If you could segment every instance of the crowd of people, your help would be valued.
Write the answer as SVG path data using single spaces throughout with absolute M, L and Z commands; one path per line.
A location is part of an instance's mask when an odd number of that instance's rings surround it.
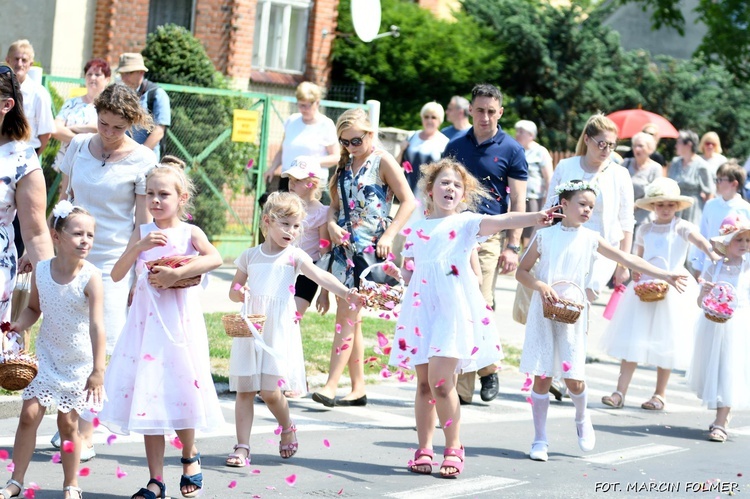
M 606 407 L 622 409 L 633 373 L 640 363 L 657 366 L 655 394 L 640 407 L 653 411 L 664 410 L 671 370 L 687 368 L 690 387 L 716 416 L 707 433 L 711 441 L 726 441 L 731 410 L 748 406 L 750 340 L 742 332 L 750 306 L 750 205 L 742 198 L 747 174 L 739 164 L 722 156 L 717 133 L 679 132 L 676 157 L 666 169 L 655 151 L 659 132 L 650 124 L 632 138 L 632 157 L 616 155 L 618 127 L 601 113 L 589 117 L 573 155 L 553 167 L 551 154 L 537 141 L 537 124 L 525 119 L 515 124 L 515 139 L 500 127 L 504 96 L 491 84 L 476 84 L 469 100 L 456 95 L 447 106 L 451 126 L 440 130 L 445 114 L 440 103 L 426 103 L 420 111 L 423 128 L 409 137 L 398 160 L 382 147 L 364 109 L 348 109 L 334 123 L 319 112 L 321 89 L 306 81 L 297 90 L 299 112 L 286 119 L 284 141 L 265 179 L 278 175 L 286 181 L 264 201 L 261 218 L 264 241 L 240 254 L 228 295 L 248 315 L 264 315 L 263 324 L 245 323 L 252 335 L 233 339 L 229 370 L 230 390 L 235 392 L 236 441 L 225 465 L 240 468 L 250 461 L 255 397 L 260 396 L 278 422 L 279 457 L 290 460 L 301 448 L 287 398 L 307 393 L 300 322 L 317 295 L 316 310 L 327 313 L 331 291 L 337 301 L 328 380 L 311 398 L 326 407 L 367 405 L 361 308 L 372 305 L 372 289 L 363 285 L 365 275 L 386 295 L 398 281 L 406 286 L 393 335 L 389 364 L 400 371 L 416 371 L 415 413 L 418 447 L 408 470 L 418 474 L 432 474 L 436 421 L 446 437 L 439 476 L 454 479 L 464 471 L 466 452 L 461 436 L 461 404 L 471 404 L 478 375 L 482 400 L 491 401 L 499 394 L 498 365 L 503 356 L 493 312 L 497 275 L 513 273 L 530 295 L 520 370 L 527 373 L 534 433 L 528 457 L 539 462 L 548 460 L 547 414 L 554 385 L 570 394 L 579 446 L 584 453 L 593 450 L 597 441 L 587 394 L 585 364 L 589 306 L 608 284 L 628 287 L 603 339 L 607 352 L 622 362 L 615 392 L 601 400 Z M 13 43 L 0 73 L 0 194 L 8 206 L 0 220 L 1 313 L 8 337 L 16 340 L 42 317 L 36 346 L 40 372 L 25 390 L 14 447 L 12 476 L 0 493 L 2 499 L 20 497 L 43 414 L 53 404 L 58 410 L 58 431 L 52 444 L 61 447 L 65 497 L 79 499 L 78 466 L 96 455 L 90 438 L 97 423 L 118 434 L 143 433 L 150 480 L 132 498 L 166 498 L 164 475 L 165 436 L 176 433 L 181 444 L 180 495 L 195 498 L 205 487 L 195 433 L 215 429 L 224 421 L 211 377 L 206 327 L 194 283 L 223 262 L 201 229 L 185 222 L 194 189 L 180 158 L 159 155 L 159 144 L 171 120 L 165 91 L 144 79 L 147 69 L 140 54 L 123 54 L 118 69 L 123 83 L 108 84 L 113 70 L 98 58 L 85 64 L 86 94 L 66 102 L 56 119 L 50 118 L 48 94 L 25 75 L 35 54 L 28 41 Z M 45 223 L 45 185 L 38 156 L 51 135 L 65 145 L 55 164 L 63 174 L 60 200 Z M 29 300 L 11 322 L 11 299 L 18 273 L 33 270 Z M 336 392 L 347 367 L 352 386 L 341 398 Z M 660 290 L 661 298 L 643 301 L 640 286 Z M 403 251 L 395 242 L 403 234 Z

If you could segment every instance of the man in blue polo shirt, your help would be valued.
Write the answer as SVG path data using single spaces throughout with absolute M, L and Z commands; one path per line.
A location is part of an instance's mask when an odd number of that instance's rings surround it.
M 509 211 L 525 212 L 526 183 L 528 168 L 523 147 L 498 126 L 498 122 L 503 113 L 501 92 L 491 84 L 478 84 L 473 88 L 470 109 L 473 125 L 466 133 L 457 136 L 449 142 L 444 151 L 443 157 L 451 157 L 462 163 L 490 192 L 490 198 L 482 200 L 477 209 L 478 213 L 494 215 Z M 508 230 L 504 237 L 498 234 L 487 239 L 479 248 L 479 256 L 482 273 L 482 293 L 488 304 L 494 308 L 494 293 L 498 271 L 505 274 L 515 271 L 519 261 L 521 230 Z M 480 394 L 483 401 L 491 401 L 497 396 L 499 388 L 497 365 L 493 364 L 478 370 L 482 387 Z M 474 395 L 475 373 L 465 373 L 459 376 L 457 390 L 461 404 L 470 404 Z

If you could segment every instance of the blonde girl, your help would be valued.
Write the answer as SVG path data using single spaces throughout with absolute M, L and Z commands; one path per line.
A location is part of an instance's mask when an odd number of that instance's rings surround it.
M 136 499 L 166 498 L 164 472 L 165 436 L 175 432 L 182 444 L 180 491 L 183 497 L 195 497 L 201 493 L 203 486 L 200 455 L 195 444 L 195 430 L 212 431 L 224 422 L 211 375 L 206 330 L 196 287 L 176 289 L 171 287 L 179 280 L 204 274 L 218 267 L 223 260 L 201 229 L 184 222 L 193 186 L 181 168 L 179 160 L 170 159 L 167 163 L 159 164 L 147 174 L 145 192 L 148 208 L 155 221 L 140 226 L 134 232 L 125 251 L 112 269 L 113 281 L 123 280 L 135 264 L 137 278 L 133 299 L 126 323 L 113 352 L 107 372 L 108 380 L 106 385 L 109 401 L 99 416 L 101 422 L 114 432 L 124 434 L 134 432 L 143 434 L 150 479 L 147 485 L 131 496 Z M 181 267 L 155 266 L 150 272 L 146 267 L 146 262 L 170 256 L 190 256 L 190 261 Z
M 56 256 L 50 260 L 40 261 L 33 274 L 29 305 L 21 314 L 17 322 L 11 323 L 9 335 L 16 335 L 28 329 L 44 314 L 36 346 L 39 368 L 37 376 L 23 392 L 23 404 L 16 434 L 12 458 L 15 465 L 12 476 L 0 494 L 3 499 L 21 497 L 24 478 L 34 451 L 37 430 L 48 407 L 56 405 L 58 429 L 63 441 L 72 442 L 73 451 L 61 453 L 64 476 L 64 497 L 79 499 L 83 496 L 77 481 L 81 444 L 77 429 L 79 416 L 101 408 L 104 396 L 103 384 L 104 380 L 106 337 L 103 325 L 103 290 L 101 274 L 93 265 L 85 260 L 94 242 L 95 221 L 87 211 L 62 200 L 53 210 L 49 225 Z
M 233 302 L 245 302 L 245 309 L 248 314 L 261 314 L 266 316 L 262 334 L 256 334 L 251 338 L 234 338 L 230 358 L 230 391 L 236 391 L 235 415 L 237 443 L 224 464 L 231 467 L 243 467 L 250 459 L 249 441 L 254 417 L 253 398 L 259 392 L 267 406 L 280 425 L 279 455 L 284 459 L 291 458 L 297 451 L 296 427 L 291 419 L 288 404 L 281 390 L 305 393 L 304 370 L 297 369 L 304 361 L 294 296 L 296 279 L 302 272 L 319 285 L 333 292 L 341 299 L 340 306 L 357 310 L 361 305 L 361 296 L 356 294 L 356 289 L 348 289 L 331 275 L 315 266 L 310 256 L 294 244 L 302 232 L 305 213 L 303 201 L 294 193 L 276 192 L 270 195 L 263 209 L 262 225 L 266 240 L 260 245 L 246 250 L 235 262 L 237 270 L 228 295 Z
M 342 149 L 341 158 L 329 184 L 332 199 L 328 214 L 328 227 L 332 244 L 345 246 L 349 255 L 361 254 L 363 258 L 349 258 L 355 265 L 348 267 L 346 286 L 358 286 L 360 275 L 364 269 L 364 256 L 370 254 L 384 261 L 392 252 L 394 238 L 406 223 L 415 207 L 414 197 L 405 179 L 403 170 L 389 153 L 378 147 L 374 131 L 365 111 L 361 109 L 352 109 L 343 113 L 337 123 L 337 132 Z M 339 302 L 337 306 L 336 321 L 342 330 L 333 335 L 329 373 L 326 383 L 321 389 L 313 394 L 313 400 L 328 407 L 339 406 L 363 406 L 367 403 L 364 375 L 364 350 L 360 313 L 347 307 L 345 303 Z M 351 392 L 338 400 L 336 394 L 341 375 L 348 366 L 351 383 Z M 391 208 L 394 197 L 401 202 L 391 222 Z M 340 348 L 347 343 L 351 348 Z M 350 220 L 346 221 L 346 210 Z
M 595 433 L 587 408 L 587 392 L 584 380 L 586 343 L 587 307 L 575 324 L 564 324 L 543 317 L 543 301 L 553 305 L 562 297 L 585 304 L 586 297 L 578 295 L 575 289 L 590 289 L 595 258 L 597 254 L 625 266 L 667 281 L 679 290 L 683 289 L 686 276 L 662 270 L 629 253 L 611 246 L 599 233 L 582 226 L 592 218 L 598 193 L 597 186 L 580 180 L 572 180 L 554 188 L 565 216 L 561 223 L 547 229 L 539 230 L 520 263 L 516 277 L 521 284 L 534 291 L 530 305 L 520 370 L 534 377 L 531 398 L 535 435 L 529 455 L 532 460 L 547 461 L 548 441 L 546 431 L 547 411 L 550 403 L 548 392 L 554 376 L 562 377 L 575 407 L 575 421 L 579 447 L 584 452 L 591 451 L 595 445 Z M 556 288 L 551 286 L 558 281 L 575 283 Z M 534 276 L 529 272 L 538 259 Z
M 536 224 L 549 225 L 553 208 L 547 212 L 515 213 L 491 216 L 467 212 L 488 194 L 462 164 L 449 159 L 423 166 L 419 190 L 426 193 L 427 216 L 406 229 L 407 235 L 403 254 L 405 258 L 402 271 L 389 264 L 386 272 L 391 276 L 404 278 L 408 285 L 391 352 L 390 364 L 405 369 L 415 368 L 418 382 L 415 407 L 419 446 L 409 470 L 419 474 L 431 474 L 434 454 L 432 441 L 437 415 L 445 436 L 444 460 L 440 467 L 440 476 L 447 478 L 457 477 L 463 470 L 465 451 L 460 438 L 460 405 L 455 387 L 457 374 L 463 371 L 471 372 L 502 357 L 501 347 L 496 340 L 493 313 L 487 308 L 471 266 L 471 256 L 478 242 L 504 229 L 517 229 Z

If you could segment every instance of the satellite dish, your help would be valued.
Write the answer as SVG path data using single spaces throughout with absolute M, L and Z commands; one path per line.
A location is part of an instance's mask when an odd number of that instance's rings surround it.
M 376 38 L 380 29 L 381 19 L 381 7 L 380 0 L 351 0 L 351 12 L 354 29 L 358 37 L 365 42 L 369 42 Z

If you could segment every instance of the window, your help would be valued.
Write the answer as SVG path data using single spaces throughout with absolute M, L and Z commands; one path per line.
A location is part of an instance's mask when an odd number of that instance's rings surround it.
M 192 31 L 194 7 L 194 0 L 150 0 L 149 5 L 148 32 L 152 33 L 156 31 L 157 27 L 163 25 L 171 23 L 185 27 L 188 31 Z
M 258 0 L 256 8 L 256 17 L 253 48 L 252 64 L 254 68 L 261 70 L 269 69 L 287 72 L 302 73 L 304 70 L 307 40 L 308 18 L 311 4 L 311 0 Z

